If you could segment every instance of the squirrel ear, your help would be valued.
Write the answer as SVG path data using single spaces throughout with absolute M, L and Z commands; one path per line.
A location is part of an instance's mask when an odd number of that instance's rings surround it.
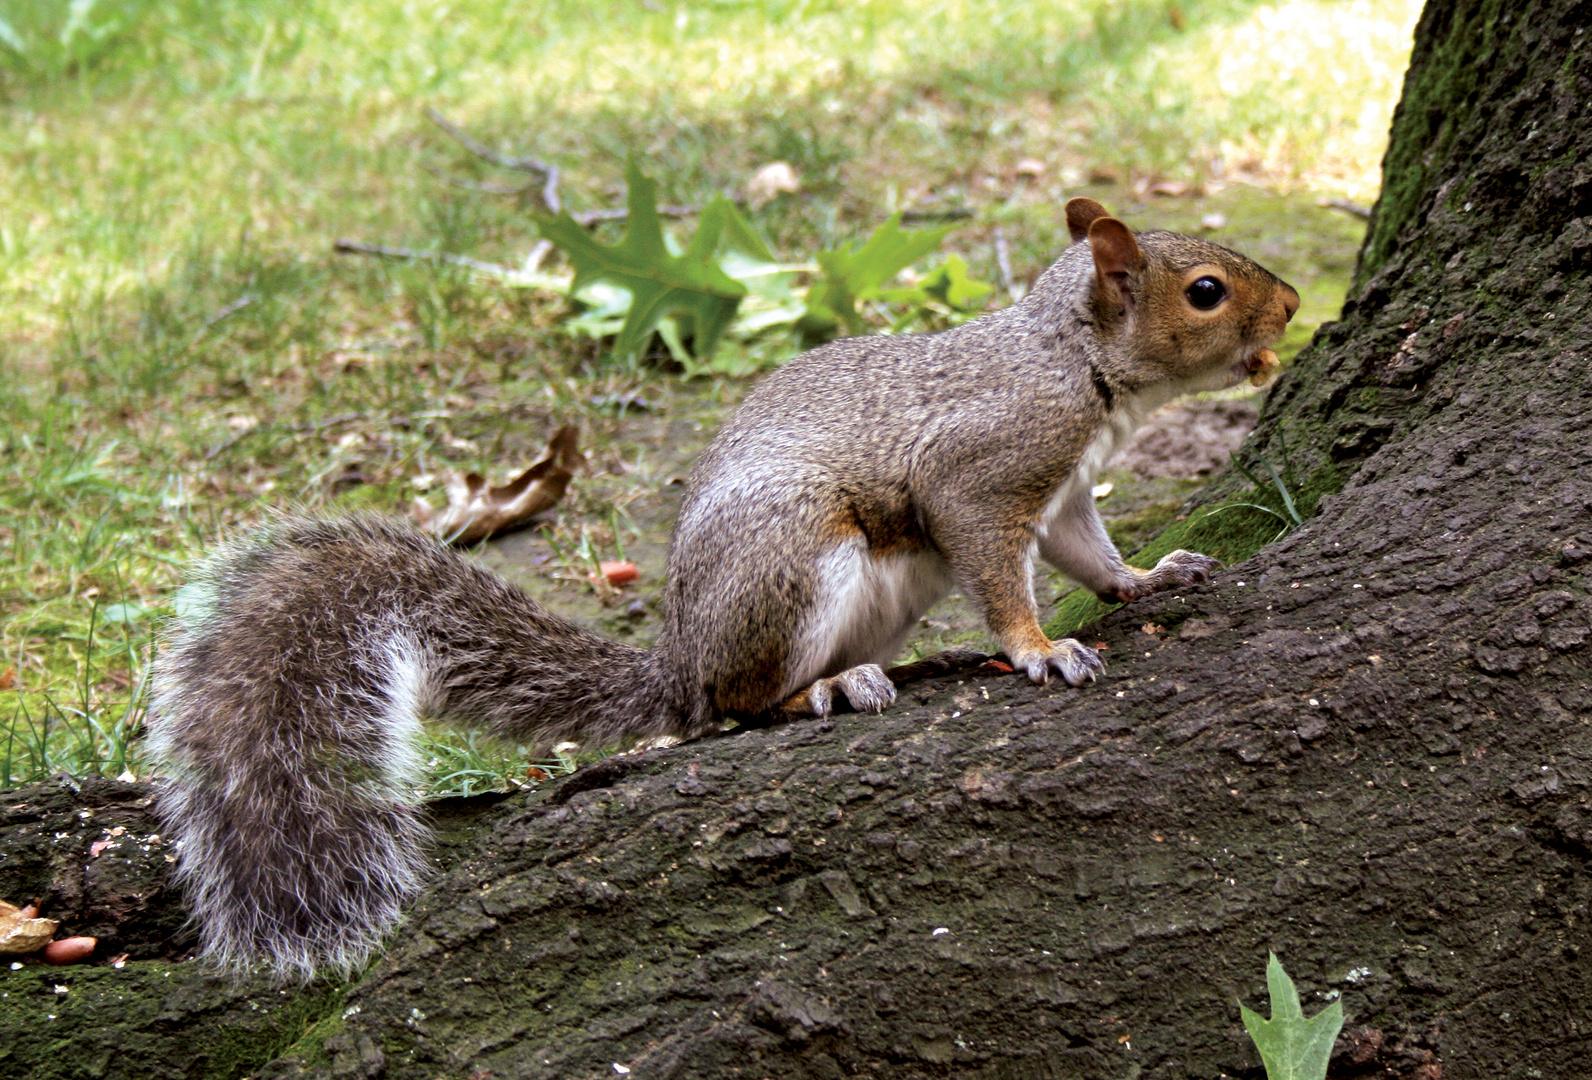
M 1110 217 L 1109 213 L 1103 205 L 1092 199 L 1085 197 L 1075 197 L 1066 203 L 1065 214 L 1070 234 L 1073 242 L 1081 241 L 1088 236 L 1091 225 L 1096 219 Z
M 1125 309 L 1131 312 L 1133 305 L 1133 298 L 1129 283 L 1129 276 L 1140 272 L 1146 267 L 1146 260 L 1130 229 L 1119 220 L 1107 216 L 1095 219 L 1089 227 L 1088 236 L 1096 269 L 1097 282 L 1102 289 L 1109 287 L 1114 291 Z

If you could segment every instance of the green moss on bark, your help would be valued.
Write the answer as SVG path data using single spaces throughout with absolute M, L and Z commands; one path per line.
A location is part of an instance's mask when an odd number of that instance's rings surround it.
M 121 967 L 51 967 L 36 963 L 0 973 L 0 1064 L 9 1076 L 35 1080 L 108 1080 L 180 1077 L 184 1080 L 236 1080 L 277 1057 L 323 1017 L 337 1014 L 346 988 L 321 982 L 304 987 L 279 987 L 257 978 L 233 980 L 208 972 L 193 963 L 130 962 Z
M 1509 5 L 1502 0 L 1486 0 L 1472 5 L 1428 4 L 1416 32 L 1416 45 L 1393 122 L 1389 146 L 1383 159 L 1383 188 L 1374 210 L 1356 273 L 1354 289 L 1362 287 L 1396 252 L 1400 232 L 1415 219 L 1420 203 L 1428 195 L 1433 169 L 1446 162 L 1453 139 L 1464 129 L 1478 101 L 1484 75 L 1503 50 L 1519 49 Z

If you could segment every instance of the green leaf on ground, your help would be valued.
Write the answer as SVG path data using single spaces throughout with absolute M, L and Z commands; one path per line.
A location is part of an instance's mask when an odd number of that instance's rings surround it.
M 792 288 L 797 273 L 806 267 L 779 263 L 734 204 L 722 196 L 713 200 L 704 210 L 697 235 L 718 238 L 710 254 L 719 268 L 747 290 L 736 312 L 729 332 L 739 339 L 748 339 L 774 326 L 796 322 L 803 309 Z M 657 330 L 688 377 L 706 373 L 728 373 L 743 366 L 745 357 L 708 362 L 705 353 L 697 349 L 694 357 L 686 354 L 680 340 L 689 329 L 679 318 L 671 317 L 661 321 Z
M 908 232 L 900 227 L 901 214 L 897 212 L 888 219 L 860 246 L 839 248 L 819 253 L 816 258 L 824 276 L 808 290 L 806 311 L 797 326 L 805 339 L 816 340 L 831 336 L 842 328 L 850 335 L 862 335 L 869 330 L 857 308 L 858 304 L 879 294 L 885 284 L 914 262 L 937 249 L 954 225 Z
M 1304 1018 L 1298 991 L 1275 955 L 1271 953 L 1266 971 L 1272 1016 L 1268 1021 L 1240 1004 L 1242 1020 L 1262 1059 L 1269 1080 L 1324 1080 L 1335 1039 L 1345 1022 L 1341 1001 L 1334 1001 L 1312 1018 Z
M 994 290 L 994 285 L 970 278 L 965 260 L 954 254 L 949 256 L 940 268 L 921 284 L 920 288 L 931 297 L 948 307 L 959 312 L 970 313 L 980 311 Z
M 994 289 L 993 285 L 970 278 L 965 260 L 960 255 L 952 254 L 919 283 L 906 288 L 882 290 L 877 293 L 877 298 L 887 303 L 903 305 L 907 308 L 892 324 L 891 333 L 904 332 L 920 321 L 930 327 L 955 325 L 977 317 Z
M 627 169 L 627 225 L 625 237 L 616 245 L 603 245 L 594 238 L 566 212 L 558 215 L 539 214 L 535 217 L 542 236 L 563 250 L 576 270 L 570 291 L 577 293 L 591 283 L 604 282 L 630 293 L 631 301 L 614 344 L 614 353 L 625 360 L 636 357 L 665 318 L 676 318 L 676 329 L 691 338 L 693 351 L 698 357 L 708 355 L 735 314 L 748 288 L 725 273 L 714 257 L 724 241 L 742 247 L 750 241 L 765 255 L 766 251 L 725 199 L 717 199 L 703 211 L 698 229 L 683 253 L 671 253 L 657 209 L 657 185 L 632 162 Z
M 774 326 L 794 324 L 803 314 L 805 307 L 793 288 L 798 274 L 814 272 L 818 267 L 807 263 L 782 263 L 777 260 L 735 207 L 726 200 L 723 204 L 726 218 L 717 259 L 727 274 L 747 287 L 749 293 L 741 305 L 731 333 L 748 339 Z
M 27 53 L 26 43 L 5 18 L 0 15 L 0 43 L 20 54 Z

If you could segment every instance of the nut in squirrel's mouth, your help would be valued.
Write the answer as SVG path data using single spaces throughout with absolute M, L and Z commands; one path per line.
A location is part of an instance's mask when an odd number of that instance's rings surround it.
M 1243 363 L 1248 375 L 1248 380 L 1252 386 L 1263 387 L 1267 385 L 1280 367 L 1280 362 L 1275 352 L 1268 347 L 1259 350 Z

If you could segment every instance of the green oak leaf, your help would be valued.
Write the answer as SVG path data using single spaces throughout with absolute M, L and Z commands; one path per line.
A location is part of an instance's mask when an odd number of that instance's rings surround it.
M 791 289 L 797 273 L 810 268 L 803 265 L 780 263 L 733 203 L 721 197 L 709 204 L 703 215 L 704 227 L 716 230 L 719 241 L 713 255 L 722 271 L 747 289 L 730 331 L 736 338 L 747 339 L 775 326 L 794 322 L 804 310 Z M 674 351 L 689 376 L 719 369 L 716 365 L 705 366 L 680 357 L 679 350 Z M 666 325 L 659 329 L 667 341 L 669 336 Z
M 867 326 L 857 308 L 858 303 L 876 296 L 895 275 L 922 257 L 937 249 L 954 225 L 908 232 L 900 227 L 901 213 L 897 212 L 888 219 L 859 247 L 844 246 L 817 254 L 816 260 L 825 276 L 808 290 L 807 309 L 797 327 L 806 340 L 822 339 L 842 328 L 849 334 L 860 335 L 867 332 Z
M 565 251 L 575 271 L 570 293 L 578 293 L 591 283 L 604 282 L 630 294 L 630 303 L 612 350 L 624 360 L 636 357 L 665 318 L 675 319 L 675 338 L 688 334 L 698 357 L 710 353 L 747 293 L 747 287 L 726 274 L 714 257 L 725 242 L 740 248 L 752 243 L 763 256 L 768 253 L 725 198 L 717 198 L 703 211 L 698 228 L 683 253 L 671 253 L 657 211 L 657 185 L 632 161 L 627 168 L 627 224 L 625 236 L 617 245 L 600 244 L 566 212 L 558 215 L 537 214 L 535 219 L 542 236 Z
M 1310 1019 L 1304 1017 L 1298 992 L 1275 955 L 1270 953 L 1267 969 L 1267 978 L 1272 1016 L 1268 1021 L 1240 1004 L 1242 1020 L 1262 1059 L 1269 1080 L 1324 1080 L 1335 1039 L 1345 1022 L 1341 1001 L 1335 1001 Z
M 712 254 L 718 266 L 730 277 L 748 289 L 727 332 L 738 340 L 747 341 L 773 326 L 793 323 L 804 311 L 791 286 L 798 272 L 811 270 L 807 265 L 778 263 L 766 245 L 734 205 L 727 199 L 717 198 L 703 211 L 703 222 L 710 235 L 717 234 L 718 243 Z M 736 348 L 729 357 L 710 358 L 700 353 L 695 357 L 685 348 L 684 339 L 692 333 L 688 316 L 670 315 L 659 321 L 658 333 L 687 378 L 705 374 L 747 374 L 765 365 L 754 362 L 749 369 L 746 351 Z

